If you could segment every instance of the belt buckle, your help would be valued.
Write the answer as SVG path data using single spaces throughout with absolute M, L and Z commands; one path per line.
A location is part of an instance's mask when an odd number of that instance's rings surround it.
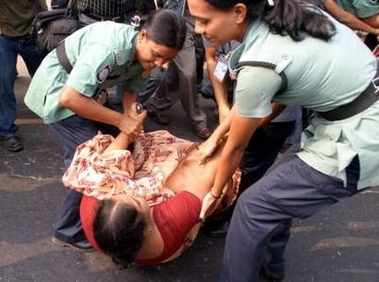
M 229 76 L 231 80 L 237 80 L 238 69 L 233 68 L 229 68 Z

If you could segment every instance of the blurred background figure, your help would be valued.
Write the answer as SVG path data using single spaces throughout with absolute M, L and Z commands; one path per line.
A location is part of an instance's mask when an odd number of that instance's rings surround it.
M 325 10 L 340 22 L 357 31 L 368 33 L 364 37 L 365 44 L 372 50 L 378 45 L 379 25 L 379 5 L 378 1 L 366 0 L 360 0 L 356 1 L 350 0 L 307 0 L 311 3 L 324 9 Z
M 8 151 L 15 152 L 21 151 L 24 147 L 21 139 L 16 134 L 18 127 L 15 123 L 17 116 L 17 105 L 14 90 L 14 86 L 17 75 L 17 61 L 18 55 L 22 56 L 31 77 L 35 72 L 42 60 L 42 56 L 37 52 L 35 38 L 31 34 L 32 24 L 36 13 L 48 9 L 44 0 L 34 0 L 30 1 L 16 0 L 14 1 L 0 1 L 0 96 L 0 141 L 5 144 Z
M 187 4 L 185 0 L 176 1 L 170 0 L 158 2 L 162 8 L 173 10 L 178 14 L 185 17 L 187 24 L 187 36 L 185 44 L 182 50 L 174 60 L 170 62 L 166 71 L 163 75 L 159 70 L 153 74 L 150 82 L 150 86 L 141 96 L 150 97 L 144 104 L 148 112 L 149 117 L 159 124 L 165 125 L 169 124 L 169 117 L 164 113 L 180 99 L 182 105 L 191 123 L 192 128 L 197 136 L 203 139 L 209 138 L 211 132 L 207 123 L 207 116 L 201 108 L 199 104 L 198 85 L 202 78 L 202 72 L 204 60 L 203 55 L 204 49 L 201 36 L 194 33 L 194 20 L 188 11 Z
M 147 14 L 149 11 L 157 9 L 153 0 L 76 0 L 76 6 L 79 18 L 83 25 L 93 23 L 98 21 L 102 21 L 111 20 L 111 21 L 129 23 L 130 19 L 135 15 L 142 15 Z M 51 9 L 59 9 L 66 8 L 70 0 L 51 0 Z

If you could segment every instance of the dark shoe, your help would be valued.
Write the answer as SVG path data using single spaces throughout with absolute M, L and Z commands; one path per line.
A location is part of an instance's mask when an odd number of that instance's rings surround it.
M 206 85 L 202 85 L 198 90 L 198 92 L 204 97 L 202 98 L 209 99 L 215 99 L 213 89 L 211 85 L 209 84 L 204 84 Z
M 212 133 L 212 131 L 207 127 L 195 127 L 195 129 L 194 130 L 196 135 L 202 139 L 206 139 L 210 137 Z
M 94 249 L 90 244 L 88 241 L 83 241 L 72 243 L 70 243 L 56 237 L 53 237 L 52 240 L 53 243 L 61 247 L 66 247 L 71 248 L 77 250 L 88 252 L 93 251 Z
M 282 273 L 274 273 L 270 271 L 265 267 L 262 267 L 260 272 L 260 276 L 263 280 L 265 282 L 280 282 L 284 280 L 285 275 Z
M 169 123 L 169 118 L 165 114 L 158 112 L 148 112 L 148 116 L 157 123 L 163 125 L 168 125 Z
M 17 152 L 23 150 L 24 147 L 23 146 L 22 142 L 20 138 L 14 135 L 9 138 L 1 140 L 5 143 L 8 151 L 13 152 Z

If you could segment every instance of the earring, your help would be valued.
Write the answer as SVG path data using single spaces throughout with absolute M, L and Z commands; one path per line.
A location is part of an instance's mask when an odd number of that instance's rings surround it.
M 274 1 L 272 0 L 267 0 L 268 5 L 272 7 L 274 6 Z

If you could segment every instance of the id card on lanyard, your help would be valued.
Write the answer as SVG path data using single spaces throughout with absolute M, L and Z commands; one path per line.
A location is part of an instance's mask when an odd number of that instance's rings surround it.
M 218 56 L 218 60 L 213 74 L 220 82 L 223 82 L 228 72 L 228 58 L 223 55 L 219 55 L 221 56 Z

